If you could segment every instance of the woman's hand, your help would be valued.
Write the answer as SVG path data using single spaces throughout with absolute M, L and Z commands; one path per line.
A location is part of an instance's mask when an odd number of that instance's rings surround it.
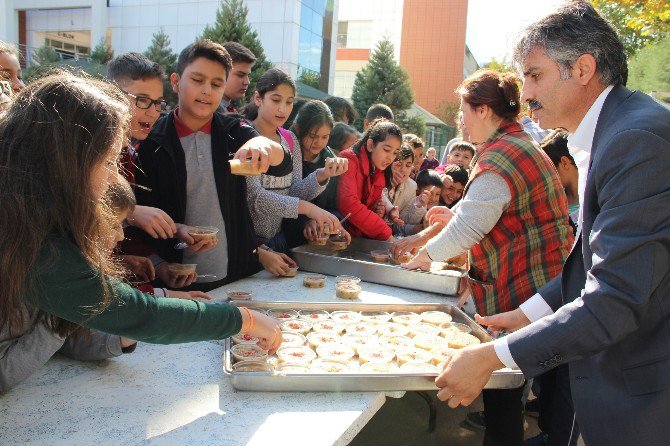
M 155 239 L 159 238 L 166 239 L 173 238 L 177 230 L 175 223 L 169 215 L 160 209 L 152 207 L 137 205 L 132 213 L 126 219 L 129 224 L 141 229 Z
M 207 300 L 212 300 L 211 296 L 203 292 L 199 291 L 183 291 L 167 290 L 167 297 L 174 298 L 189 300 L 196 300 L 197 298 L 201 298 Z
M 448 224 L 453 217 L 455 215 L 453 211 L 445 206 L 436 206 L 427 211 L 425 218 L 429 225 L 437 224 L 444 225 Z
M 187 274 L 177 274 L 169 270 L 169 262 L 161 262 L 156 267 L 156 276 L 170 288 L 182 288 L 191 284 L 196 280 L 197 276 L 195 272 Z
M 416 270 L 429 271 L 432 261 L 428 255 L 426 248 L 421 248 L 411 260 L 407 263 L 401 264 L 401 267 L 411 270 Z
M 248 330 L 250 324 L 250 320 L 246 310 L 241 309 L 242 321 L 242 328 L 241 332 L 249 334 L 260 339 L 258 345 L 264 350 L 268 350 L 269 354 L 274 354 L 281 344 L 282 338 L 279 321 L 269 316 L 254 310 L 248 310 L 253 316 L 254 323 L 252 329 Z
M 421 247 L 424 243 L 420 234 L 414 234 L 395 241 L 394 245 L 392 246 L 391 251 L 392 255 L 396 258 L 400 258 L 404 252 L 412 252 L 417 249 Z
M 324 224 L 328 224 L 332 231 L 336 232 L 342 230 L 342 227 L 337 217 L 331 213 L 320 208 L 312 203 L 300 199 L 298 212 L 316 221 L 320 234 L 323 230 Z
M 273 151 L 273 143 L 270 139 L 260 136 L 249 140 L 235 153 L 234 158 L 250 163 L 251 170 L 257 171 L 261 173 L 266 173 L 271 164 L 271 160 L 270 155 Z
M 373 210 L 380 218 L 384 219 L 386 215 L 386 207 L 381 199 L 380 198 L 373 206 Z

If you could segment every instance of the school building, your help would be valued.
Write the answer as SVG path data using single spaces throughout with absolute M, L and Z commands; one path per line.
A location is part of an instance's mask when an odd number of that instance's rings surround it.
M 205 27 L 214 23 L 220 0 L 0 0 L 0 40 L 17 43 L 24 54 L 26 60 L 30 60 L 31 52 L 44 45 L 52 47 L 65 59 L 86 58 L 101 39 L 109 43 L 116 54 L 132 51 L 144 52 L 151 43 L 153 35 L 162 27 L 170 38 L 172 49 L 177 53 L 200 35 Z M 335 48 L 338 0 L 243 0 L 248 9 L 248 21 L 257 32 L 268 59 L 298 80 L 303 72 L 321 74 L 320 90 L 332 93 L 334 82 Z
M 350 98 L 357 72 L 366 65 L 378 41 L 383 37 L 388 37 L 394 45 L 396 61 L 408 71 L 417 104 L 430 113 L 435 113 L 443 101 L 457 101 L 454 91 L 463 79 L 477 69 L 478 65 L 465 43 L 468 0 L 368 0 L 364 2 L 357 0 L 339 0 L 334 95 Z

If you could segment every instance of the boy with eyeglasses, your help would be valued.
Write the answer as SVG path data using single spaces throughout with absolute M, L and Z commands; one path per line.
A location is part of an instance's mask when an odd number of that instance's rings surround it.
M 108 65 L 107 78 L 113 82 L 127 95 L 131 106 L 130 137 L 129 145 L 122 151 L 120 162 L 120 171 L 134 188 L 139 144 L 148 136 L 154 124 L 167 108 L 163 96 L 163 81 L 165 74 L 161 66 L 135 51 L 116 56 Z M 125 254 L 123 258 L 136 276 L 146 277 L 152 280 L 156 277 L 152 262 L 146 257 L 152 253 L 151 249 L 140 241 L 142 237 L 140 229 L 154 238 L 169 239 L 176 234 L 176 225 L 167 213 L 158 208 L 138 205 L 126 220 L 131 227 L 126 228 L 121 250 Z

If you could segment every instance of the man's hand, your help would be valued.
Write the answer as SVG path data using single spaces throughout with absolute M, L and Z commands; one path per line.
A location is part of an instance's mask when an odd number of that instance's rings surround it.
M 154 280 L 156 273 L 151 260 L 145 257 L 130 255 L 123 255 L 119 257 L 121 261 L 126 266 L 137 279 L 143 282 L 148 282 Z
M 129 224 L 143 230 L 155 239 L 159 238 L 166 239 L 174 237 L 177 230 L 175 223 L 170 216 L 163 211 L 157 208 L 137 205 L 132 213 L 126 219 Z
M 303 215 L 305 215 L 311 219 L 315 220 L 319 229 L 320 234 L 323 230 L 324 224 L 328 224 L 330 229 L 335 232 L 342 230 L 342 226 L 336 216 L 329 212 L 317 206 L 310 202 L 304 200 L 300 200 L 298 208 L 298 212 Z
M 440 389 L 437 395 L 440 400 L 446 401 L 451 408 L 455 408 L 460 405 L 468 406 L 475 400 L 491 377 L 493 371 L 504 368 L 504 364 L 500 361 L 495 352 L 492 343 L 486 343 L 457 350 L 446 362 L 444 369 L 435 382 Z
M 156 273 L 157 277 L 161 279 L 168 287 L 173 288 L 182 288 L 189 285 L 195 281 L 197 277 L 197 273 L 183 274 L 176 274 L 170 271 L 168 267 L 170 263 L 166 262 L 162 262 L 156 266 Z
M 421 248 L 409 262 L 401 264 L 401 267 L 411 270 L 416 270 L 429 271 L 432 261 L 428 255 L 425 247 Z
M 487 329 L 493 337 L 497 337 L 504 332 L 513 332 L 522 328 L 530 324 L 530 321 L 519 307 L 516 309 L 511 311 L 505 312 L 490 316 L 483 317 L 478 314 L 475 315 L 475 321 L 480 324 L 487 327 Z
M 207 239 L 202 240 L 196 243 L 192 236 L 188 232 L 190 227 L 187 225 L 177 224 L 177 230 L 175 235 L 179 240 L 188 244 L 186 250 L 198 253 L 202 253 L 210 250 L 217 246 L 218 242 L 218 238 L 212 239 L 207 240 Z

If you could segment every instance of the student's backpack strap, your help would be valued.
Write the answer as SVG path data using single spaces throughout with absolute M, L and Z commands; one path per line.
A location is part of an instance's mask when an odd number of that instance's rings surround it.
M 285 129 L 282 127 L 277 127 L 277 129 L 281 136 L 288 142 L 289 148 L 292 153 L 293 149 L 293 145 L 294 143 L 293 138 L 293 134 L 289 130 Z

